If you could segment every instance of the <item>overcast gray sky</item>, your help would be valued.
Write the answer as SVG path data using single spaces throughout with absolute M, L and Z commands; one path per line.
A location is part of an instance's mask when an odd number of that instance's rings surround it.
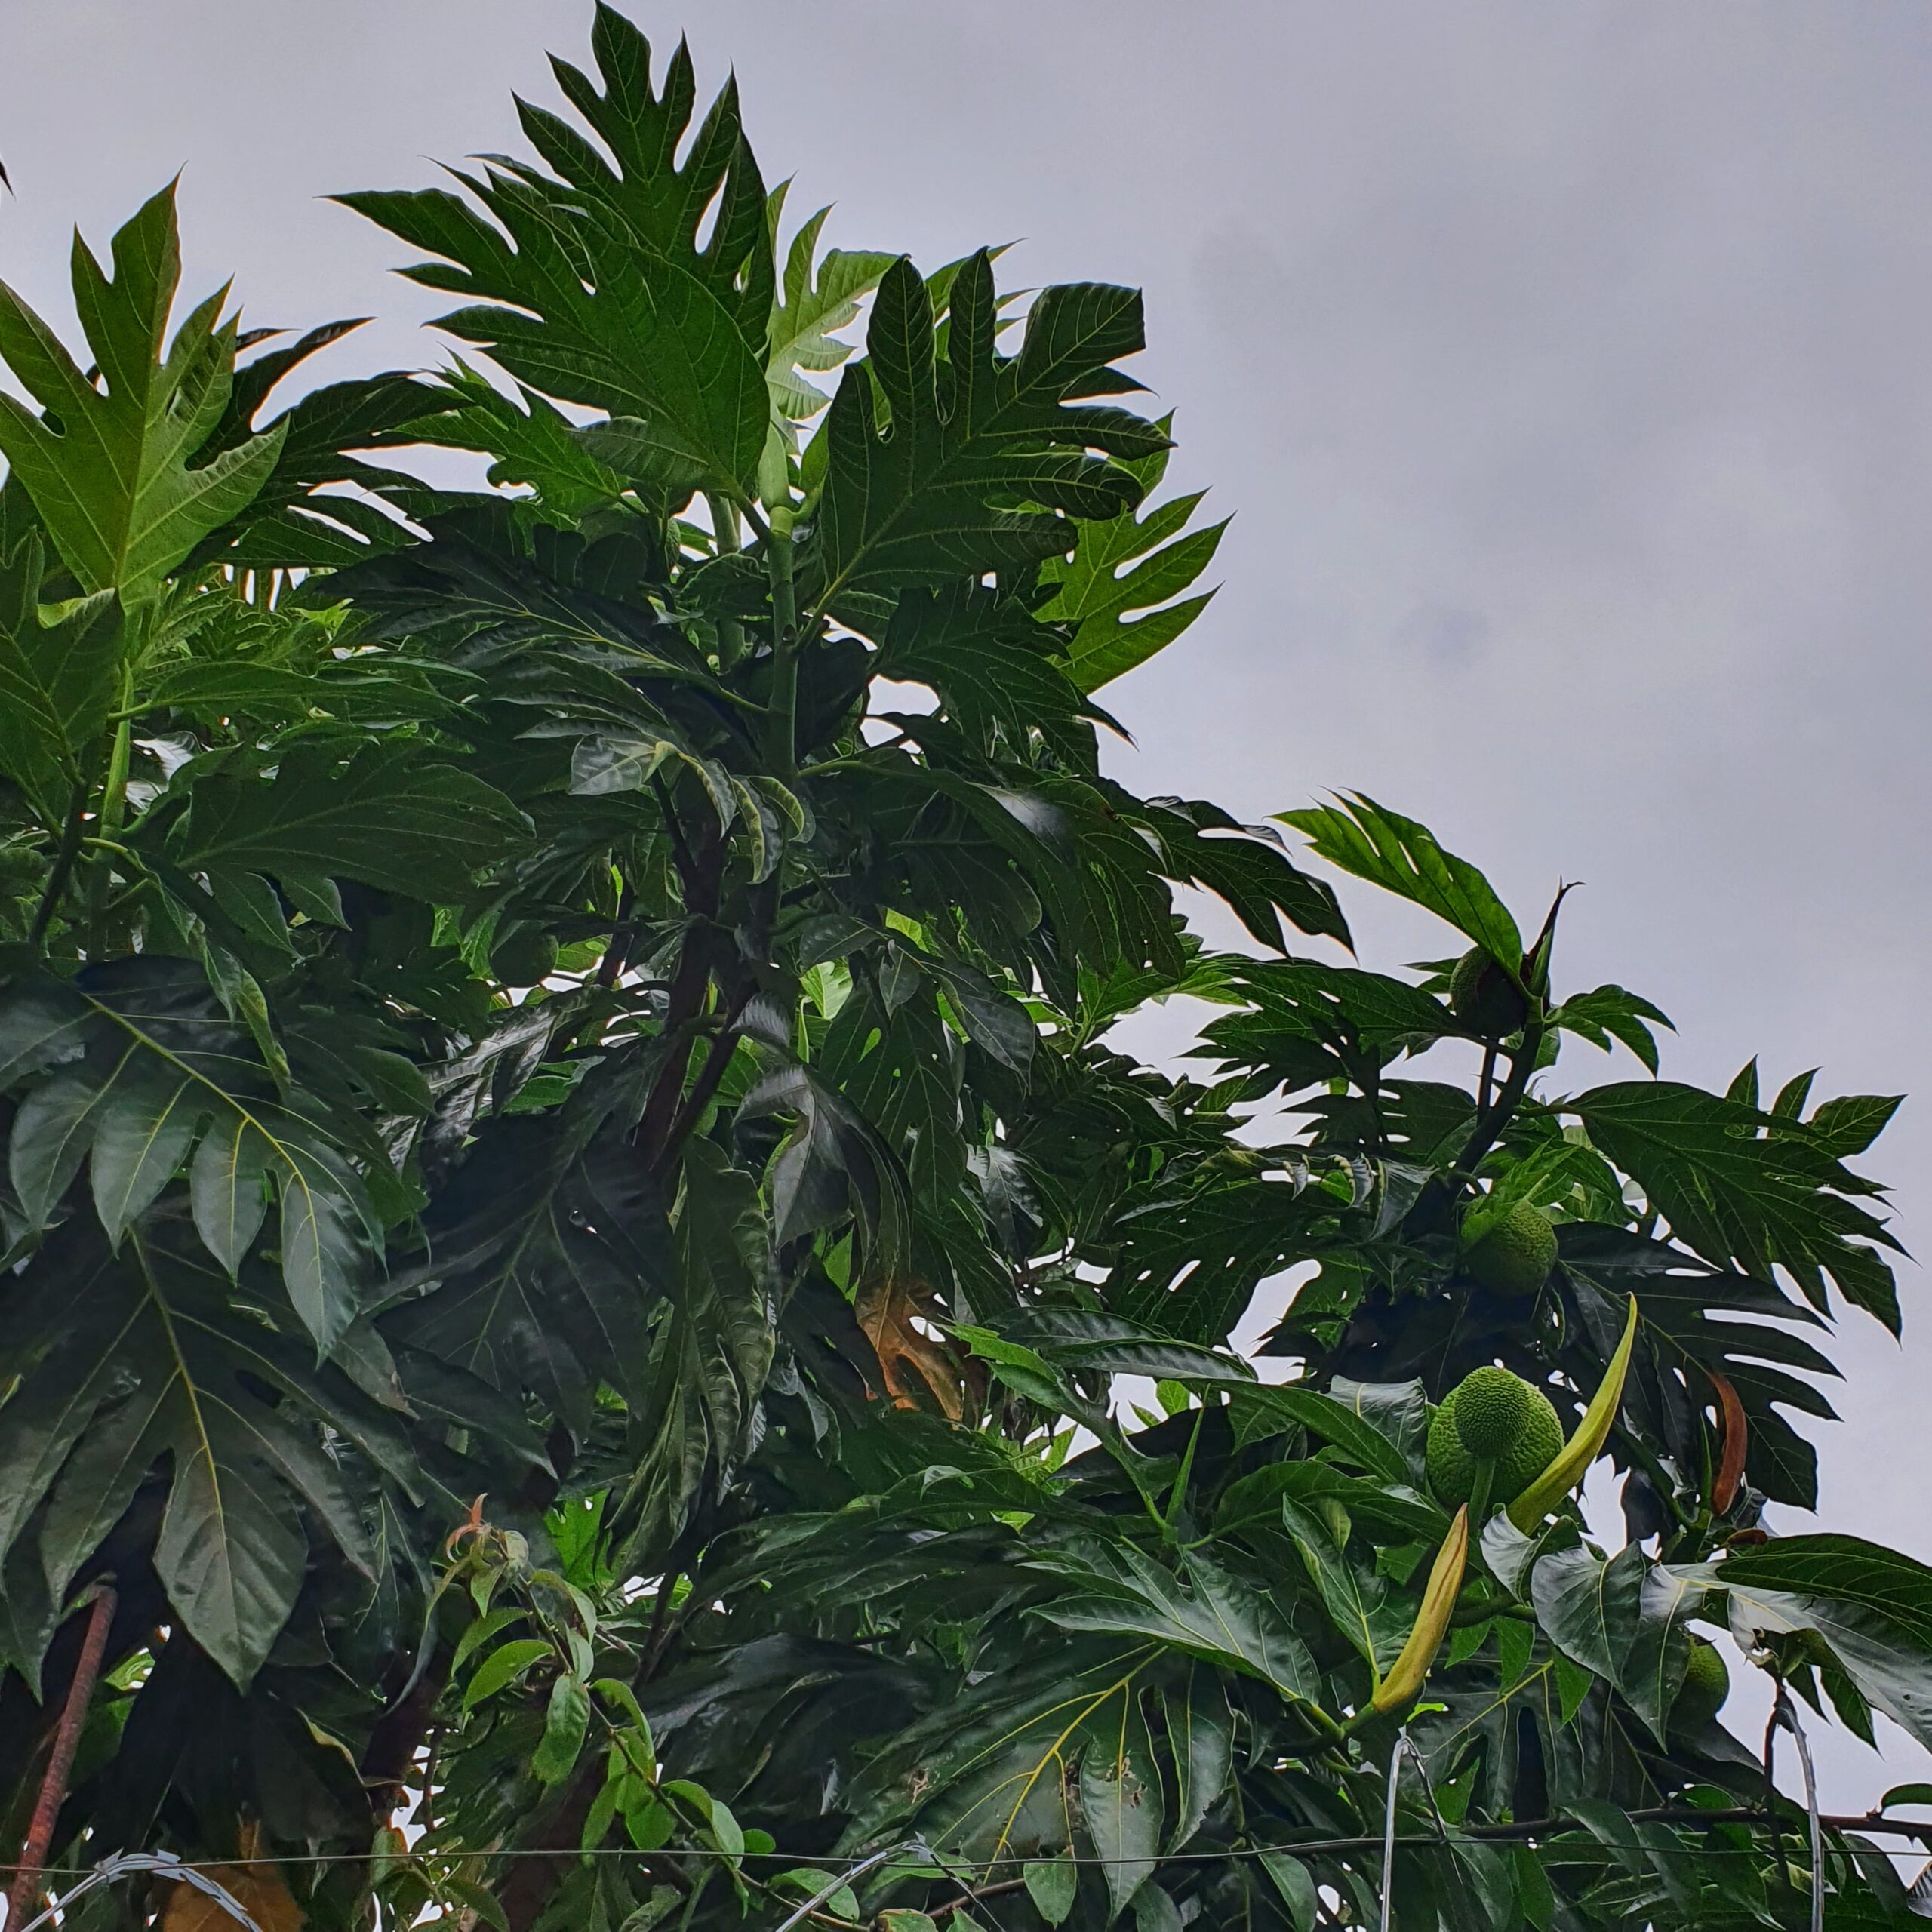
M 981 0 L 944 9 L 906 0 L 630 0 L 633 17 L 666 44 L 688 32 L 707 90 L 735 64 L 766 177 L 798 176 L 795 210 L 836 200 L 833 242 L 907 250 L 929 267 L 983 242 L 1014 238 L 1014 279 L 1116 278 L 1145 286 L 1152 346 L 1140 371 L 1179 414 L 1172 477 L 1232 514 L 1217 603 L 1183 645 L 1109 694 L 1139 745 L 1115 762 L 1141 788 L 1210 795 L 1253 817 L 1346 786 L 1429 821 L 1534 923 L 1559 876 L 1588 881 L 1567 909 L 1559 978 L 1632 985 L 1678 1021 L 1666 1070 L 1720 1084 L 1755 1052 L 1771 1082 L 1816 1065 L 1822 1092 L 1932 1088 L 1925 618 L 1932 589 L 1932 11 L 1906 3 L 1377 4 L 1375 0 Z M 586 0 L 8 0 L 0 11 L 0 149 L 17 193 L 0 201 L 0 275 L 60 315 L 72 224 L 97 242 L 179 168 L 191 291 L 232 275 L 251 321 L 303 325 L 349 313 L 385 318 L 334 355 L 331 374 L 434 358 L 430 297 L 386 275 L 398 248 L 322 195 L 431 181 L 430 162 L 515 144 L 510 90 L 549 99 L 544 51 L 583 57 Z M 1826 1521 L 1932 1555 L 1932 1328 L 1918 1270 L 1906 1269 L 1904 1349 L 1856 1316 L 1846 1325 L 1847 1420 L 1822 1440 Z M 1924 1105 L 1909 1106 L 1867 1164 L 1892 1182 L 1907 1244 L 1932 1240 Z M 1832 1795 L 1861 1802 L 1923 1765 L 1894 1730 L 1885 1764 L 1850 1743 L 1830 1754 Z M 1364 955 L 1379 964 L 1442 952 L 1439 929 L 1359 910 Z

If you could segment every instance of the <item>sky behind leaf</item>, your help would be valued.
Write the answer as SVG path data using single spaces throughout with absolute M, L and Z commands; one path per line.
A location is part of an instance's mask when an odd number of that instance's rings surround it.
M 1854 8 L 1716 0 L 1697 8 L 1280 0 L 985 0 L 946 10 L 900 0 L 708 0 L 632 9 L 665 47 L 688 30 L 706 87 L 734 64 L 767 178 L 795 174 L 795 214 L 836 199 L 827 241 L 850 248 L 909 239 L 928 269 L 983 243 L 1015 240 L 1003 279 L 1118 279 L 1146 287 L 1151 350 L 1137 368 L 1177 417 L 1171 487 L 1211 487 L 1223 592 L 1183 645 L 1108 690 L 1107 704 L 1138 740 L 1113 762 L 1137 789 L 1210 795 L 1249 819 L 1357 789 L 1423 821 L 1487 870 L 1531 930 L 1561 878 L 1587 882 L 1565 907 L 1559 981 L 1630 985 L 1672 1015 L 1665 1072 L 1721 1084 L 1755 1052 L 1768 1088 L 1816 1064 L 1821 1091 L 1932 1091 L 1927 610 L 1931 605 L 1932 13 L 1888 0 Z M 0 18 L 0 275 L 63 325 L 71 226 L 97 243 L 179 168 L 189 295 L 233 275 L 251 324 L 383 318 L 316 366 L 318 380 L 440 355 L 414 326 L 438 300 L 385 274 L 405 251 L 325 195 L 352 187 L 429 186 L 431 161 L 516 145 L 509 91 L 549 99 L 543 51 L 582 58 L 590 9 L 571 0 L 66 0 Z M 1931 1558 L 1932 1337 L 1921 1275 L 1906 1268 L 1903 1349 L 1863 1318 L 1847 1323 L 1846 1423 L 1820 1433 L 1826 1518 Z M 1932 1111 L 1915 1100 L 1863 1164 L 1892 1181 L 1907 1245 L 1932 1239 Z M 1369 964 L 1441 955 L 1442 931 L 1349 900 Z M 1847 1801 L 1917 1772 L 1897 1733 L 1889 1770 L 1847 1743 L 1829 1768 Z M 1574 1044 L 1577 1084 L 1614 1075 Z

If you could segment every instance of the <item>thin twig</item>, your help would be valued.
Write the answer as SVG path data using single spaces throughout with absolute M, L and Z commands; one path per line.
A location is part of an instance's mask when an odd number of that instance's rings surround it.
M 8 1894 L 7 1924 L 14 1927 L 23 1924 L 28 1903 L 43 1868 L 65 1797 L 78 1741 L 100 1671 L 118 1598 L 112 1585 L 103 1580 L 95 1586 L 91 1612 L 20 1859 Z
M 38 955 L 63 894 L 82 842 L 90 786 L 85 779 L 76 784 L 59 847 L 36 911 L 29 939 L 32 949 Z
M 597 969 L 594 983 L 607 991 L 614 986 L 625 964 L 632 936 L 629 927 L 634 903 L 633 890 L 627 878 L 622 887 L 614 916 L 611 938 Z
M 648 1160 L 654 1171 L 661 1172 L 669 1163 L 714 1097 L 736 1052 L 739 1038 L 735 1026 L 752 995 L 749 987 L 732 1001 L 692 1086 L 666 1129 L 662 1146 L 648 1151 Z
M 695 890 L 700 874 L 697 860 L 685 836 L 682 824 L 668 786 L 660 774 L 654 774 L 651 781 L 653 791 L 658 801 L 672 847 L 673 860 L 688 900 Z
M 654 1601 L 652 1617 L 647 1635 L 644 1654 L 633 1683 L 647 1682 L 654 1672 L 668 1638 L 669 1620 L 678 1574 L 666 1574 Z
M 982 1900 L 1013 1892 L 1023 1888 L 1026 1882 L 1023 1876 L 964 1890 L 955 1897 L 943 1903 L 928 1915 L 937 1919 L 955 1910 L 963 1910 L 971 1904 Z

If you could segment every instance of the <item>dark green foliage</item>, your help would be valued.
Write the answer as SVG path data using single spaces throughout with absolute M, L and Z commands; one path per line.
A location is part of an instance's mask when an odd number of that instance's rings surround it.
M 176 255 L 166 195 L 76 273 L 88 349 L 69 358 L 16 300 L 0 297 L 0 352 L 32 398 L 0 417 L 0 1807 L 17 1841 L 94 1583 L 112 1573 L 121 1604 L 54 1850 L 83 1863 L 125 1845 L 228 1861 L 256 1847 L 265 1924 L 294 1902 L 318 1931 L 457 1918 L 517 1932 L 772 1927 L 819 1895 L 818 1924 L 1312 1927 L 1432 1927 L 1790 1924 L 1800 1908 L 1762 1825 L 1758 1765 L 1697 1703 L 1710 1665 L 1688 1626 L 1731 1623 L 1794 1689 L 1866 1732 L 1875 1708 L 1932 1740 L 1932 1575 L 1892 1552 L 1829 1535 L 1757 1541 L 1765 1502 L 1811 1503 L 1826 1343 L 1844 1303 L 1898 1322 L 1878 1187 L 1853 1170 L 1895 1102 L 1570 1077 L 1580 1042 L 1657 1065 L 1656 1008 L 1616 985 L 1562 995 L 1554 911 L 1532 943 L 1476 866 L 1366 798 L 1284 814 L 1318 859 L 1438 915 L 1473 953 L 1407 975 L 1300 955 L 1349 929 L 1308 855 L 1199 800 L 1137 798 L 1100 771 L 1096 691 L 1186 629 L 1220 527 L 1187 533 L 1198 497 L 1157 501 L 1172 425 L 1136 411 L 1139 296 L 1095 284 L 1002 296 L 990 251 L 928 273 L 885 251 L 820 252 L 820 214 L 786 238 L 728 90 L 700 116 L 692 69 L 601 8 L 593 76 L 557 69 L 576 121 L 523 107 L 534 160 L 488 157 L 451 192 L 349 197 L 430 260 L 409 272 L 464 301 L 445 327 L 497 365 L 319 387 L 265 422 L 273 389 L 349 325 L 267 346 L 205 303 L 168 337 Z M 1374 1711 L 1468 1482 L 1443 1474 L 1458 1387 L 1515 1391 L 1448 1635 L 1414 1713 Z M 1499 1518 L 1601 1383 L 1634 1296 L 1640 1341 L 1608 1442 L 1636 1540 L 1609 1555 L 1567 1500 L 1530 1537 Z M 1204 1016 L 1191 1076 L 1137 1063 L 1113 1029 L 1147 1002 L 1187 997 Z M 1832 1923 L 1897 1923 L 1899 1887 L 1856 1835 L 1830 1838 Z M 411 441 L 487 454 L 489 488 L 438 492 L 372 460 Z M 1227 1338 L 1270 1281 L 1287 1379 L 1264 1381 Z M 1180 887 L 1218 894 L 1248 936 L 1241 953 L 1207 951 L 1177 911 Z M 1429 1785 L 1404 1777 L 1392 1873 L 1379 1850 L 1390 1752 L 1404 1715 Z

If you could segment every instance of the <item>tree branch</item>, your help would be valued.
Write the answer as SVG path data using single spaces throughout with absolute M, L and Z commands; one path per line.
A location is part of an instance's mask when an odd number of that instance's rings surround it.
M 1521 1048 L 1511 1057 L 1510 1072 L 1493 1103 L 1481 1114 L 1471 1137 L 1455 1164 L 1464 1172 L 1472 1172 L 1494 1145 L 1523 1097 L 1534 1072 L 1545 1029 L 1539 1022 L 1525 1029 Z
M 47 1858 L 63 1804 L 79 1739 L 100 1669 L 118 1596 L 111 1584 L 103 1580 L 95 1586 L 89 1619 L 21 1855 L 8 1897 L 7 1925 L 14 1927 L 24 1924 L 28 1906 Z
M 632 935 L 628 929 L 634 906 L 634 892 L 627 877 L 623 884 L 614 918 L 611 939 L 596 971 L 594 983 L 606 991 L 612 987 L 624 968 Z
M 646 1159 L 654 1171 L 662 1172 L 694 1128 L 718 1089 L 734 1054 L 738 1041 L 737 1023 L 752 996 L 753 988 L 748 984 L 733 999 L 696 1079 L 665 1129 L 662 1145 L 646 1147 Z
M 47 933 L 65 891 L 82 845 L 91 787 L 85 777 L 76 784 L 57 851 L 38 906 L 29 937 L 29 944 L 36 955 L 42 951 Z
M 776 519 L 766 548 L 773 621 L 773 668 L 768 753 L 782 776 L 789 778 L 795 771 L 797 721 L 798 622 L 793 577 L 793 548 L 789 515 Z
M 663 1035 L 669 1047 L 667 1058 L 654 1079 L 635 1137 L 648 1166 L 657 1167 L 683 1100 L 688 1063 L 688 1030 L 703 1013 L 710 986 L 712 923 L 718 912 L 724 856 L 721 834 L 714 832 L 695 851 L 686 843 L 667 788 L 657 785 L 691 924 L 685 934 L 669 995 Z

